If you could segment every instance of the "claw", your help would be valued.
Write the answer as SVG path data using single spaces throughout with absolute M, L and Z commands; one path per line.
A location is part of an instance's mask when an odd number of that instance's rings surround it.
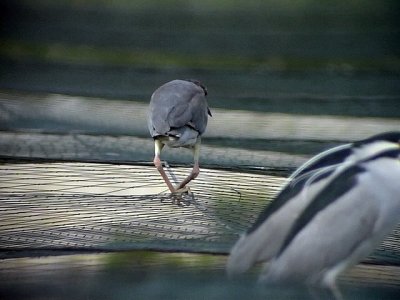
M 188 195 L 190 193 L 191 195 L 191 192 L 190 187 L 186 186 L 185 187 L 177 189 L 173 192 L 171 194 L 172 201 L 174 204 L 181 205 L 181 201 L 184 201 L 184 194 Z

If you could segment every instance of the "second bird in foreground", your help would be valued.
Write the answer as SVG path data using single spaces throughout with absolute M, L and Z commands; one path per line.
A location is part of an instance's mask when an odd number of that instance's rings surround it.
M 227 273 L 231 275 L 244 272 L 255 263 L 271 261 L 264 268 L 258 281 L 265 283 L 302 283 L 330 288 L 339 297 L 335 284 L 337 276 L 343 271 L 358 262 L 369 254 L 400 221 L 400 131 L 382 134 L 357 142 L 337 147 L 324 152 L 309 160 L 292 175 L 288 183 L 270 205 L 266 207 L 254 224 L 237 242 L 231 251 L 227 265 Z

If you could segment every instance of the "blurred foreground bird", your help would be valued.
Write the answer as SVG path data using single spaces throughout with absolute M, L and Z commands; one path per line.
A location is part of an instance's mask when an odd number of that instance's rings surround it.
M 148 126 L 150 133 L 154 140 L 155 144 L 155 149 L 154 164 L 166 183 L 171 193 L 181 193 L 186 191 L 185 187 L 189 182 L 197 177 L 199 173 L 199 160 L 201 137 L 205 130 L 207 125 L 208 117 L 211 113 L 206 99 L 207 91 L 206 87 L 196 80 L 173 80 L 159 87 L 152 95 L 149 108 L 148 121 Z M 161 151 L 165 145 L 173 148 L 182 147 L 188 148 L 193 151 L 194 163 L 192 171 L 181 183 L 174 187 L 164 171 L 160 157 Z
M 335 286 L 336 277 L 343 271 L 368 255 L 400 221 L 400 132 L 390 132 L 377 135 L 367 139 L 328 150 L 312 158 L 302 166 L 290 177 L 288 182 L 271 204 L 266 207 L 254 224 L 237 242 L 232 249 L 227 264 L 227 273 L 232 275 L 244 272 L 257 262 L 267 262 L 259 278 L 261 283 L 302 283 L 329 288 L 340 299 L 339 293 Z

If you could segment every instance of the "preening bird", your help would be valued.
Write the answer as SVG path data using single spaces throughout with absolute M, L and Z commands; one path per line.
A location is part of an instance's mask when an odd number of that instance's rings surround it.
M 355 264 L 368 255 L 400 221 L 400 132 L 390 132 L 377 135 L 364 140 L 341 146 L 325 151 L 311 159 L 293 173 L 288 182 L 274 200 L 260 215 L 254 224 L 237 242 L 232 249 L 227 264 L 227 273 L 231 275 L 244 272 L 257 262 L 271 262 L 262 269 L 259 281 L 265 283 L 276 283 L 295 282 L 327 287 L 334 291 L 336 278 L 342 271 Z
M 177 193 L 186 191 L 185 187 L 189 182 L 197 177 L 199 173 L 199 158 L 200 152 L 201 136 L 205 131 L 208 119 L 208 115 L 211 116 L 206 97 L 207 91 L 206 87 L 196 80 L 173 80 L 162 85 L 152 94 L 149 108 L 148 121 L 148 126 L 150 133 L 154 140 L 155 144 L 155 149 L 154 164 L 172 193 Z M 160 157 L 162 149 L 166 145 L 173 148 L 182 147 L 188 148 L 193 151 L 194 163 L 192 171 L 178 186 L 174 187 L 164 171 Z

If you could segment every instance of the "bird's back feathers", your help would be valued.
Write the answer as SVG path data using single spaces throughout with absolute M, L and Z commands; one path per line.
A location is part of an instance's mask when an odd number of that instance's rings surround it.
M 385 206 L 381 201 L 393 204 L 393 208 L 400 214 L 400 200 L 396 202 L 392 196 L 400 194 L 400 185 L 397 183 L 400 179 L 399 145 L 400 133 L 391 133 L 376 136 L 362 141 L 333 148 L 314 157 L 294 172 L 289 181 L 271 204 L 267 206 L 250 229 L 235 244 L 228 259 L 227 268 L 228 275 L 244 272 L 254 264 L 261 261 L 267 261 L 273 258 L 273 262 L 278 261 L 269 273 L 264 271 L 262 278 L 278 276 L 279 272 L 289 272 L 284 270 L 289 254 L 298 255 L 297 259 L 301 260 L 303 256 L 311 260 L 310 256 L 306 253 L 312 246 L 300 243 L 298 239 L 303 236 L 301 240 L 318 243 L 319 238 L 335 249 L 335 242 L 341 242 L 351 243 L 355 254 L 346 249 L 350 261 L 357 261 L 365 252 L 371 250 L 367 246 L 371 241 L 366 238 L 370 236 L 379 240 L 380 235 L 374 232 L 375 228 L 381 233 L 393 223 L 379 226 L 375 222 L 384 222 L 376 205 L 380 208 Z M 343 257 L 333 255 L 325 258 L 317 264 L 314 269 L 307 269 L 304 265 L 304 272 L 309 273 L 324 267 L 330 269 L 331 273 L 339 272 L 338 261 L 345 267 L 350 262 L 345 262 Z M 352 224 L 368 217 L 375 218 L 371 224 L 361 229 L 357 229 L 358 223 Z M 318 232 L 318 225 L 327 227 L 321 230 L 335 232 L 329 237 L 321 237 Z M 350 212 L 342 211 L 341 216 L 336 210 L 338 202 L 343 207 L 356 210 Z M 339 224 L 334 223 L 344 219 L 347 214 L 352 214 L 354 220 L 346 220 Z M 379 190 L 383 188 L 382 195 L 387 193 L 385 197 L 368 190 Z M 392 220 L 400 217 L 390 215 L 390 210 L 384 213 Z M 312 237 L 311 231 L 307 232 L 316 225 L 316 235 Z M 329 254 L 329 247 L 319 249 Z M 354 229 L 360 231 L 359 235 L 350 232 Z M 332 227 L 323 220 L 330 220 Z M 346 227 L 351 234 L 345 235 Z M 363 198 L 367 198 L 363 207 Z M 397 191 L 392 185 L 398 186 Z M 361 233 L 365 228 L 366 234 Z M 300 264 L 298 271 L 301 275 Z M 328 263 L 329 258 L 333 263 Z
M 209 110 L 204 90 L 198 85 L 192 82 L 183 80 L 174 80 L 159 87 L 153 94 L 151 98 L 148 119 L 148 127 L 152 137 L 163 136 L 176 136 L 176 130 L 187 126 L 198 132 L 199 135 L 203 134 L 206 128 L 208 119 L 207 115 Z

